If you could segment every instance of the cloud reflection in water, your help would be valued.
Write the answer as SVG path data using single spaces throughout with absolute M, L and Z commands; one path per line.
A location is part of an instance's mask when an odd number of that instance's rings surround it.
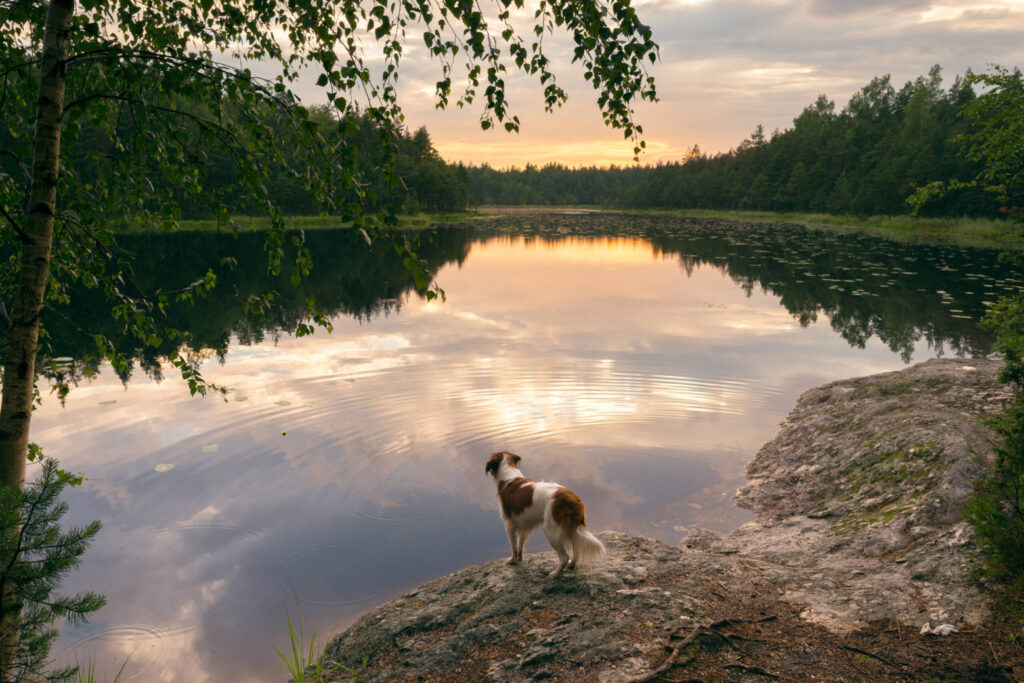
M 283 609 L 297 596 L 305 623 L 323 637 L 377 602 L 445 572 L 504 555 L 506 542 L 483 466 L 486 454 L 504 448 L 521 453 L 527 476 L 561 481 L 582 494 L 594 529 L 615 528 L 678 542 L 689 524 L 727 529 L 747 518 L 729 502 L 747 460 L 769 438 L 802 389 L 830 379 L 898 368 L 901 360 L 876 341 L 854 350 L 823 323 L 800 329 L 772 294 L 744 292 L 721 270 L 703 264 L 683 273 L 677 260 L 639 239 L 567 239 L 556 243 L 502 237 L 476 244 L 463 264 L 444 268 L 437 277 L 449 296 L 445 304 L 407 300 L 399 314 L 366 322 L 339 316 L 333 333 L 232 348 L 225 365 L 207 362 L 205 374 L 247 401 L 192 398 L 179 380 L 118 382 L 109 372 L 71 392 L 65 409 L 48 397 L 36 414 L 34 438 L 67 467 L 87 472 L 91 480 L 67 497 L 76 520 L 102 519 L 106 527 L 65 589 L 94 589 L 112 599 L 90 626 L 65 632 L 55 652 L 77 646 L 80 658 L 95 654 L 101 675 L 113 675 L 126 655 L 136 680 L 260 681 L 279 675 L 272 645 L 288 642 Z

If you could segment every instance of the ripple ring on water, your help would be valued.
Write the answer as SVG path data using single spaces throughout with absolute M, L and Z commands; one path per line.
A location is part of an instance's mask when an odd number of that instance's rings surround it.
M 261 535 L 260 531 L 228 523 L 212 522 L 200 522 L 196 523 L 186 523 L 164 527 L 150 527 L 149 532 L 157 534 L 197 531 L 223 531 L 230 532 L 239 536 L 253 537 L 257 537 Z
M 390 580 L 384 576 L 392 568 L 396 566 L 396 560 L 382 547 L 360 542 L 339 542 L 312 547 L 297 554 L 284 562 L 280 572 L 281 587 L 289 595 L 307 603 L 332 606 L 352 604 L 372 599 L 383 594 L 391 587 Z
M 120 647 L 127 643 L 131 644 L 131 651 L 126 657 L 128 664 L 118 681 L 153 680 L 153 668 L 158 672 L 164 670 L 169 659 L 171 634 L 159 627 L 143 624 L 135 624 L 112 627 L 89 634 L 70 643 L 61 655 L 71 655 L 67 660 L 73 660 L 77 655 L 77 651 L 84 651 L 87 656 L 96 656 L 95 650 L 103 644 L 108 643 Z M 132 656 L 141 651 L 145 651 L 145 656 L 136 658 Z M 104 660 L 106 655 L 98 655 L 97 659 Z M 139 661 L 139 666 L 132 666 Z
M 415 479 L 396 479 L 384 479 L 379 485 L 369 491 L 356 494 L 350 502 L 351 512 L 358 516 L 376 521 L 391 522 L 415 522 L 442 516 L 448 512 L 453 502 L 453 495 L 447 488 L 432 482 Z M 399 501 L 390 505 L 381 503 L 386 502 Z

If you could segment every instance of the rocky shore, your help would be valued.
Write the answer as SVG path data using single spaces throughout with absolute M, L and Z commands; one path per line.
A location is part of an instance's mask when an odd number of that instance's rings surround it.
M 650 681 L 659 672 L 674 680 L 1024 680 L 1024 655 L 1017 640 L 992 632 L 989 595 L 969 578 L 973 537 L 960 512 L 994 445 L 984 420 L 1000 411 L 1009 392 L 994 381 L 999 365 L 992 361 L 933 360 L 896 372 L 830 383 L 804 393 L 776 436 L 748 465 L 748 482 L 737 494 L 737 503 L 755 512 L 756 520 L 723 537 L 709 531 L 692 532 L 679 547 L 612 532 L 599 534 L 610 552 L 604 565 L 554 580 L 544 578 L 556 562 L 553 552 L 531 555 L 518 567 L 497 560 L 445 576 L 375 609 L 327 645 L 322 660 L 334 680 L 524 680 Z

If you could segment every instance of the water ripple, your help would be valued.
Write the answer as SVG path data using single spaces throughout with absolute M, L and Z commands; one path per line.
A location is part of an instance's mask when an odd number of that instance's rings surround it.
M 158 680 L 171 664 L 171 651 L 179 647 L 180 643 L 174 641 L 176 634 L 152 623 L 129 622 L 112 627 L 92 630 L 72 641 L 55 657 L 55 661 L 71 664 L 85 664 L 91 660 L 95 661 L 97 680 L 107 680 L 106 675 L 114 676 L 121 664 L 127 662 L 119 681 L 145 681 Z M 108 607 L 129 608 L 136 617 L 141 612 L 144 619 L 149 619 L 149 610 L 131 600 L 112 600 Z M 87 630 L 92 627 L 86 626 L 80 630 Z
M 452 493 L 441 485 L 426 481 L 411 479 L 389 479 L 369 491 L 360 491 L 350 500 L 350 509 L 354 514 L 367 519 L 388 522 L 407 522 L 420 521 L 442 516 L 448 512 L 453 502 Z
M 279 576 L 281 588 L 289 595 L 309 603 L 320 605 L 345 605 L 366 601 L 381 595 L 391 588 L 389 576 L 397 562 L 384 548 L 372 544 L 357 542 L 340 542 L 311 547 L 283 562 Z

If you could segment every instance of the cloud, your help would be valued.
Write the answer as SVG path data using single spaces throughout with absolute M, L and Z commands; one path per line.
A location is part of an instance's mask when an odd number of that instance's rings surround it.
M 967 69 L 984 70 L 990 62 L 1012 65 L 1023 63 L 1024 3 L 1008 0 L 968 3 L 905 0 L 850 3 L 839 0 L 788 2 L 757 0 L 657 0 L 637 6 L 642 20 L 652 26 L 661 48 L 661 61 L 652 68 L 662 101 L 653 106 L 642 104 L 637 109 L 650 149 L 644 162 L 677 159 L 696 142 L 707 152 L 723 151 L 738 144 L 759 122 L 769 129 L 791 126 L 793 118 L 823 92 L 843 107 L 850 96 L 877 75 L 891 74 L 897 86 L 926 72 L 935 62 L 942 65 L 948 80 Z M 544 39 L 560 82 L 571 95 L 567 106 L 551 115 L 543 114 L 539 84 L 523 76 L 509 76 L 510 101 L 524 124 L 519 135 L 479 131 L 479 109 L 436 111 L 431 93 L 437 66 L 424 59 L 404 64 L 402 75 L 402 99 L 410 126 L 426 125 L 445 158 L 500 166 L 561 161 L 575 164 L 630 163 L 633 146 L 618 133 L 603 126 L 591 87 L 581 78 L 579 66 L 568 64 L 570 41 L 557 33 Z
M 637 119 L 644 127 L 648 150 L 641 160 L 647 163 L 677 160 L 696 143 L 706 152 L 722 152 L 737 145 L 760 123 L 770 130 L 792 126 L 792 119 L 824 92 L 842 108 L 852 94 L 878 75 L 891 74 L 896 86 L 925 73 L 938 62 L 949 79 L 968 70 L 983 71 L 991 64 L 1018 65 L 1024 63 L 1024 1 L 994 0 L 968 3 L 945 0 L 868 0 L 854 3 L 841 0 L 650 0 L 637 4 L 641 20 L 652 26 L 661 50 L 661 61 L 651 67 L 661 99 L 656 105 L 637 103 Z M 521 132 L 510 136 L 499 126 L 487 131 L 480 130 L 481 100 L 460 109 L 453 104 L 445 111 L 436 110 L 435 85 L 441 74 L 441 64 L 424 58 L 418 33 L 410 31 L 407 52 L 400 68 L 399 94 L 409 128 L 427 126 L 441 155 L 450 160 L 503 167 L 558 162 L 574 165 L 632 164 L 632 143 L 603 124 L 592 86 L 583 79 L 580 64 L 571 64 L 572 40 L 558 29 L 543 40 L 559 84 L 570 94 L 568 104 L 550 114 L 544 112 L 541 84 L 511 67 L 505 80 L 510 111 L 521 118 Z M 315 86 L 316 74 L 311 72 L 302 78 L 296 88 L 305 102 L 327 102 L 324 92 Z M 523 11 L 512 21 L 523 30 L 532 25 L 532 11 Z M 453 71 L 456 86 L 466 71 L 457 63 Z
M 890 14 L 899 13 L 926 8 L 932 4 L 931 0 L 860 0 L 853 2 L 846 0 L 812 0 L 809 4 L 810 11 L 815 14 L 831 17 L 845 17 L 856 15 L 872 13 L 876 14 L 881 13 Z

